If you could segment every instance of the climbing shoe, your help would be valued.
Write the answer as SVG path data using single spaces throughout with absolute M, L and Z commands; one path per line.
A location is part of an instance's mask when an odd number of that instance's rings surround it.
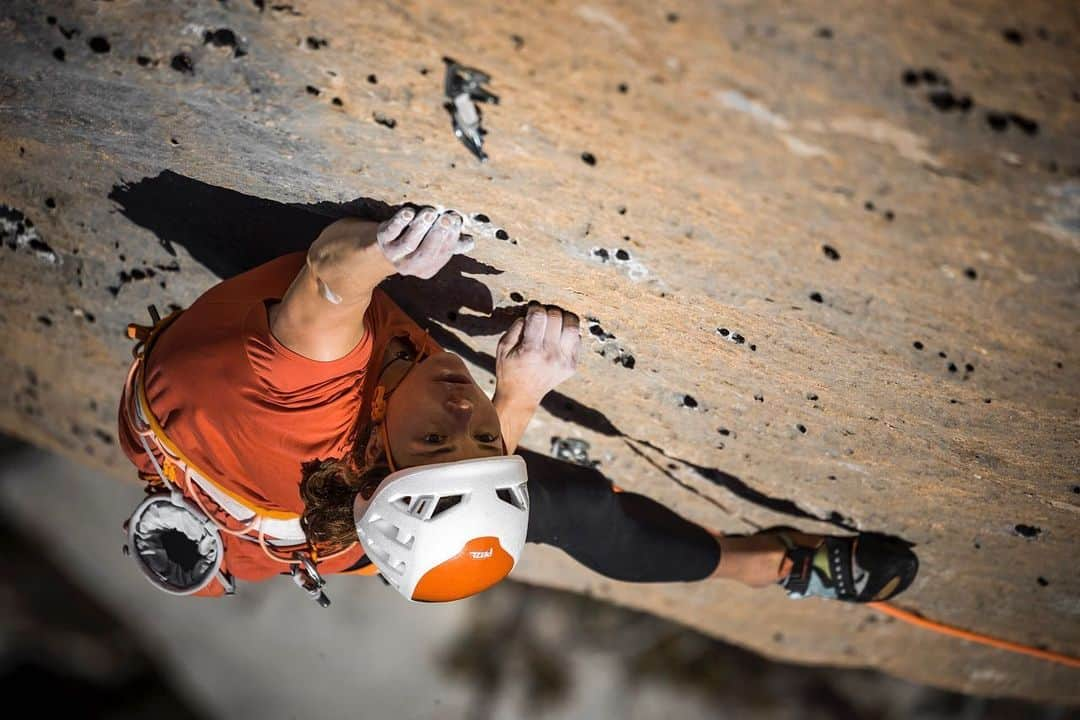
M 793 599 L 813 596 L 858 603 L 888 600 L 905 590 L 912 582 L 918 572 L 918 559 L 906 543 L 875 533 L 864 533 L 854 537 L 826 537 L 815 547 L 800 546 L 782 529 L 776 533 L 786 548 L 785 557 L 792 562 L 791 571 L 778 582 Z

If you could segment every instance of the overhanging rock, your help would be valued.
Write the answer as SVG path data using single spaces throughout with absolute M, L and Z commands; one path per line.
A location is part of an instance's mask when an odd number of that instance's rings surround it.
M 481 4 L 467 11 L 434 4 L 378 10 L 329 2 L 275 4 L 234 2 L 202 4 L 9 2 L 0 21 L 0 232 L 3 243 L 0 367 L 8 390 L 0 414 L 3 430 L 130 478 L 132 472 L 113 444 L 115 402 L 131 352 L 122 330 L 149 303 L 187 305 L 215 281 L 288 249 L 303 248 L 328 219 L 346 212 L 377 215 L 400 201 L 439 202 L 489 219 L 490 236 L 430 284 L 394 283 L 393 294 L 487 378 L 496 337 L 514 310 L 530 297 L 562 305 L 589 318 L 582 372 L 549 400 L 524 441 L 539 463 L 552 448 L 595 467 L 554 465 L 555 471 L 598 472 L 719 531 L 742 532 L 783 523 L 820 531 L 853 528 L 891 533 L 916 544 L 923 573 L 900 604 L 951 624 L 1075 655 L 1080 649 L 1078 382 L 1077 295 L 1080 284 L 1080 156 L 1075 13 L 1056 2 L 1026 3 L 1023 25 L 1009 26 L 1015 5 L 988 0 L 980 10 L 919 4 L 686 4 L 677 14 L 648 4 Z M 929 634 L 856 607 L 805 601 L 722 583 L 645 587 L 606 582 L 555 553 L 532 550 L 519 576 L 646 609 L 773 656 L 808 662 L 874 666 L 907 678 L 967 691 L 1077 701 L 1076 670 Z M 483 106 L 487 163 L 481 165 L 453 135 L 442 86 L 443 55 L 489 72 L 501 104 Z

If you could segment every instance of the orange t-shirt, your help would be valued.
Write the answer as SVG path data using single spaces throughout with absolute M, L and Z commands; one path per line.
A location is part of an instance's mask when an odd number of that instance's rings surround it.
M 367 331 L 357 346 L 341 359 L 326 362 L 309 359 L 285 347 L 269 332 L 268 307 L 281 299 L 306 260 L 300 251 L 276 259 L 220 283 L 203 294 L 160 335 L 147 358 L 144 372 L 147 402 L 168 437 L 209 478 L 258 507 L 301 514 L 304 508 L 299 491 L 303 463 L 314 459 L 341 458 L 347 454 L 355 424 L 366 417 L 375 384 L 366 381 L 377 376 L 386 346 L 392 338 L 406 336 L 417 349 L 425 344 L 425 332 L 381 290 L 375 291 L 364 319 Z M 237 578 L 256 581 L 287 570 L 287 565 L 269 560 L 257 545 L 223 534 L 226 544 L 224 567 Z M 121 410 L 119 435 L 121 447 L 144 477 L 156 477 L 152 464 Z M 344 571 L 363 556 L 360 546 L 319 566 L 324 574 Z M 121 408 L 132 399 L 130 386 L 124 390 Z M 428 338 L 428 351 L 439 347 Z

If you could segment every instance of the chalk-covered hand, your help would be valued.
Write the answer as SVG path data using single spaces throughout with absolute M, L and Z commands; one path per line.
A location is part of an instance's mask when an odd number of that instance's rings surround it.
M 456 212 L 448 211 L 441 213 L 431 207 L 414 208 L 404 207 L 388 220 L 378 226 L 376 237 L 377 245 L 398 274 L 415 276 L 424 279 L 431 278 L 448 262 L 452 255 L 470 251 L 474 246 L 473 238 L 461 235 L 462 219 Z
M 581 340 L 579 316 L 555 306 L 544 306 L 532 301 L 525 316 L 516 320 L 499 341 L 496 353 L 496 397 L 517 404 L 537 406 L 548 392 L 573 375 L 576 369 Z

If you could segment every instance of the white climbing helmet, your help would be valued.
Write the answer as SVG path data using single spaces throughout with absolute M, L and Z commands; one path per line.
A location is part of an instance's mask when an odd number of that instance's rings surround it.
M 525 460 L 515 454 L 417 466 L 391 473 L 367 506 L 359 495 L 354 505 L 354 520 L 361 545 L 387 582 L 412 602 L 442 602 L 456 600 L 481 592 L 504 578 L 518 562 L 526 539 L 529 508 Z

